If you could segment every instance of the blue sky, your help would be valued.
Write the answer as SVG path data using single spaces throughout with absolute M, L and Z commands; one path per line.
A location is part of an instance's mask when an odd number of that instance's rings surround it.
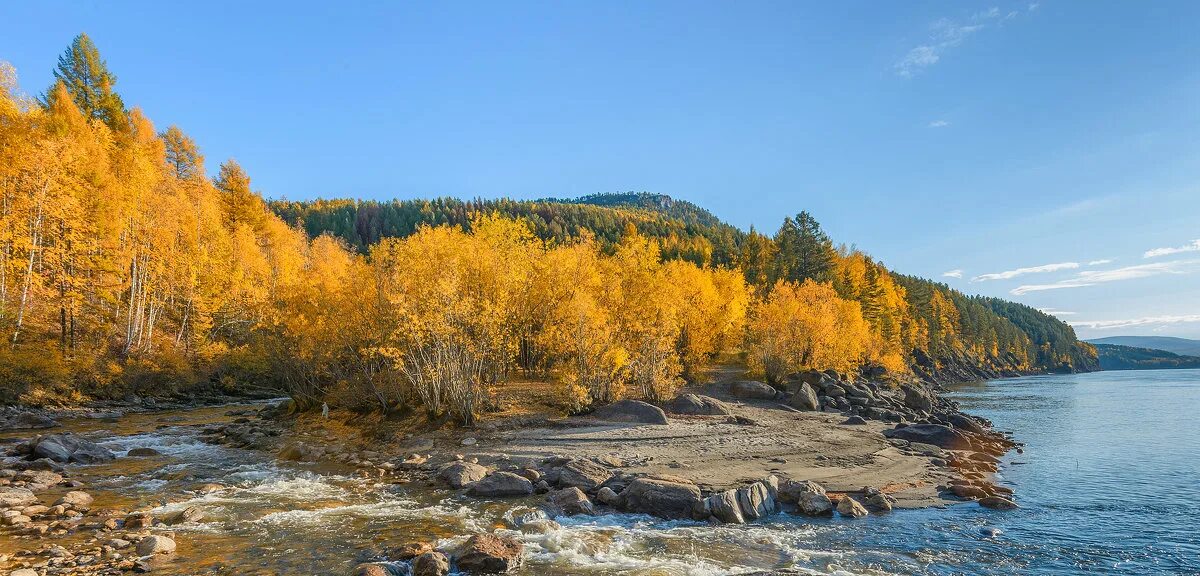
M 25 91 L 43 91 L 57 57 L 80 30 L 91 34 L 112 68 L 125 101 L 142 107 L 161 127 L 176 123 L 199 141 L 213 170 L 222 159 L 236 157 L 267 196 L 303 199 L 318 197 L 410 198 L 435 196 L 536 198 L 613 191 L 655 191 L 696 202 L 738 226 L 773 231 L 786 213 L 812 211 L 837 241 L 857 245 L 902 272 L 937 278 L 966 292 L 996 295 L 1054 311 L 1085 335 L 1148 334 L 1200 337 L 1200 41 L 1189 22 L 1200 21 L 1200 3 L 1192 2 L 1042 2 L 613 2 L 312 3 L 32 2 L 0 6 L 0 58 L 16 66 Z

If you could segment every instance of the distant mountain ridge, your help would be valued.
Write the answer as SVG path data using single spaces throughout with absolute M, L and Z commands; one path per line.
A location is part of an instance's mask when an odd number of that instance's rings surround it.
M 1093 343 L 1098 352 L 1101 370 L 1179 369 L 1191 369 L 1200 368 L 1200 357 L 1180 355 L 1157 349 L 1143 348 L 1111 344 Z
M 1173 337 L 1153 336 L 1114 336 L 1085 340 L 1093 344 L 1103 344 L 1164 351 L 1177 355 L 1200 357 L 1200 340 Z

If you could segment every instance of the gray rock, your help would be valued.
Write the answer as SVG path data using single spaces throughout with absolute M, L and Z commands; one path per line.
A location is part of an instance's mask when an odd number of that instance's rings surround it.
M 411 576 L 446 576 L 450 571 L 450 563 L 448 558 L 442 553 L 435 551 L 431 551 L 420 555 L 413 559 L 411 565 Z
M 613 506 L 617 505 L 620 500 L 618 494 L 611 488 L 606 486 L 601 488 L 597 491 L 596 500 L 603 504 Z
M 589 492 L 593 491 L 612 478 L 612 471 L 590 460 L 584 459 L 574 459 L 557 468 L 556 483 L 562 487 L 576 487 Z
M 745 518 L 741 510 L 736 489 L 731 489 L 709 496 L 706 500 L 708 509 L 711 515 L 723 523 L 732 524 L 741 524 L 745 522 Z
M 861 416 L 854 415 L 851 416 L 841 423 L 843 425 L 863 425 L 867 424 L 867 420 Z
M 775 398 L 777 394 L 776 389 L 764 383 L 755 381 L 737 381 L 730 384 L 729 390 L 732 395 L 739 398 L 748 399 L 758 399 L 771 400 Z
M 662 409 L 647 403 L 635 400 L 626 399 L 598 408 L 592 413 L 591 417 L 602 420 L 614 422 L 623 422 L 662 425 L 668 424 L 666 415 Z
M 60 423 L 49 417 L 31 412 L 21 412 L 7 418 L 6 420 L 0 422 L 0 430 L 18 430 L 41 429 L 52 428 L 60 426 Z
M 789 402 L 789 405 L 800 410 L 813 411 L 820 409 L 820 405 L 815 392 L 809 384 L 802 382 L 796 386 L 796 390 Z
M 71 491 L 58 498 L 54 505 L 66 505 L 76 509 L 87 509 L 93 503 L 93 497 L 87 493 L 82 491 Z
M 126 455 L 132 457 L 149 457 L 160 456 L 161 452 L 152 448 L 146 447 L 137 447 L 129 450 Z
M 869 516 L 869 513 L 865 507 L 851 497 L 847 495 L 842 497 L 837 506 L 837 510 L 840 515 L 849 517 L 858 518 Z
M 987 508 L 1001 510 L 1009 510 L 1018 508 L 1018 505 L 1012 500 L 999 496 L 987 496 L 978 501 L 979 505 Z
M 790 503 L 794 503 L 798 502 L 801 496 L 806 493 L 814 493 L 823 495 L 827 492 L 823 487 L 816 483 L 811 481 L 798 481 L 789 479 L 780 483 L 778 490 L 778 499 L 783 502 Z
M 877 511 L 884 512 L 891 511 L 893 508 L 892 500 L 883 494 L 875 494 L 866 499 L 866 506 Z
M 672 414 L 691 415 L 731 415 L 731 410 L 724 402 L 708 396 L 686 393 L 678 396 L 667 404 L 666 410 Z
M 150 535 L 139 540 L 136 546 L 136 551 L 139 556 L 148 556 L 158 554 L 168 554 L 173 553 L 176 549 L 176 544 L 174 540 L 168 537 L 159 535 Z
M 737 499 L 743 515 L 747 520 L 753 520 L 763 518 L 776 512 L 776 505 L 767 486 L 761 481 L 742 488 L 737 491 Z
M 963 433 L 947 426 L 936 424 L 915 424 L 901 428 L 885 431 L 884 435 L 890 438 L 895 438 L 937 446 L 944 449 L 961 450 L 970 449 L 971 443 L 968 437 Z
M 631 482 L 620 495 L 622 508 L 628 512 L 643 513 L 669 519 L 690 518 L 696 505 L 701 503 L 701 493 L 698 487 L 684 479 L 665 476 L 638 478 Z
M 514 473 L 503 471 L 497 471 L 487 475 L 482 479 L 473 483 L 468 486 L 468 491 L 471 495 L 486 497 L 497 497 L 529 495 L 533 493 L 533 485 L 528 479 Z
M 907 407 L 920 412 L 932 412 L 933 404 L 931 397 L 924 391 L 912 386 L 902 386 L 901 389 L 904 395 L 903 404 Z
M 482 479 L 487 475 L 489 470 L 485 467 L 477 464 L 461 461 L 457 461 L 446 464 L 439 468 L 436 474 L 437 479 L 455 489 L 459 489 Z
M 591 515 L 595 513 L 594 507 L 592 503 L 584 493 L 578 488 L 574 487 L 570 487 L 552 492 L 547 496 L 547 500 L 550 505 L 555 511 L 568 516 L 580 514 L 584 514 Z
M 823 516 L 830 515 L 833 510 L 833 506 L 832 502 L 824 492 L 819 493 L 815 492 L 805 492 L 799 495 L 797 502 L 797 509 L 801 514 L 811 516 Z
M 172 515 L 165 522 L 172 525 L 190 522 L 197 522 L 203 519 L 205 515 L 202 509 L 196 506 L 190 506 Z
M 85 439 L 69 434 L 54 434 L 38 437 L 32 441 L 31 454 L 38 458 L 46 458 L 52 461 L 62 463 L 72 463 L 91 464 L 109 461 L 114 459 L 115 455 L 108 449 Z
M 514 570 L 522 564 L 523 556 L 523 545 L 514 538 L 507 536 L 498 536 L 490 534 L 481 534 L 470 537 L 454 556 L 454 560 L 459 570 L 468 574 L 487 574 L 504 573 Z

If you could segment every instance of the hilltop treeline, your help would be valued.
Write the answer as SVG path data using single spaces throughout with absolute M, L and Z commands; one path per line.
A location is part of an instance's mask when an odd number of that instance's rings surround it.
M 66 402 L 131 394 L 160 394 L 187 387 L 283 389 L 304 406 L 331 404 L 386 410 L 419 406 L 435 418 L 448 414 L 468 423 L 491 406 L 491 388 L 517 372 L 559 383 L 563 401 L 578 410 L 626 396 L 664 399 L 723 353 L 742 353 L 750 367 L 774 381 L 798 369 L 879 370 L 932 377 L 965 366 L 981 372 L 1091 369 L 1095 350 L 1076 342 L 1070 328 L 1027 307 L 967 297 L 943 286 L 894 274 L 861 252 L 835 247 L 810 214 L 788 217 L 774 236 L 739 231 L 693 205 L 654 195 L 593 196 L 574 201 L 267 202 L 252 189 L 248 174 L 233 160 L 224 161 L 211 179 L 199 146 L 176 126 L 159 131 L 138 109 L 128 109 L 115 90 L 116 80 L 87 36 L 79 36 L 59 61 L 55 83 L 36 99 L 20 96 L 11 67 L 0 68 L 0 331 L 0 401 Z

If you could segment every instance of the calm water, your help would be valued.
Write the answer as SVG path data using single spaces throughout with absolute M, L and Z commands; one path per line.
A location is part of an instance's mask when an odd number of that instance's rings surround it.
M 787 567 L 823 574 L 1200 574 L 1200 430 L 1193 421 L 1200 412 L 1200 371 L 1154 371 L 1023 378 L 961 387 L 954 394 L 968 411 L 984 415 L 1028 444 L 1024 455 L 1011 454 L 1002 475 L 1024 507 L 1010 512 L 989 512 L 970 503 L 945 509 L 896 512 L 856 521 L 807 519 L 780 514 L 766 524 L 720 527 L 626 515 L 563 520 L 564 529 L 544 535 L 521 535 L 530 554 L 523 574 L 717 575 Z M 201 444 L 194 439 L 194 423 L 221 417 L 225 409 L 209 409 L 181 414 L 131 416 L 116 424 L 82 420 L 68 425 L 105 443 L 119 453 L 135 446 L 153 446 L 165 454 L 158 458 L 120 458 L 116 463 L 76 469 L 100 504 L 167 512 L 195 504 L 208 514 L 202 522 L 178 527 L 180 551 L 155 573 L 174 574 L 347 574 L 360 550 L 423 539 L 449 544 L 462 535 L 504 527 L 504 518 L 537 501 L 478 504 L 447 492 L 416 486 L 377 484 L 354 477 L 349 469 L 275 462 L 264 454 Z M 214 480 L 232 488 L 198 497 L 187 490 Z M 0 538 L 0 553 L 19 544 Z M 999 536 L 984 536 L 984 528 L 999 528 Z

